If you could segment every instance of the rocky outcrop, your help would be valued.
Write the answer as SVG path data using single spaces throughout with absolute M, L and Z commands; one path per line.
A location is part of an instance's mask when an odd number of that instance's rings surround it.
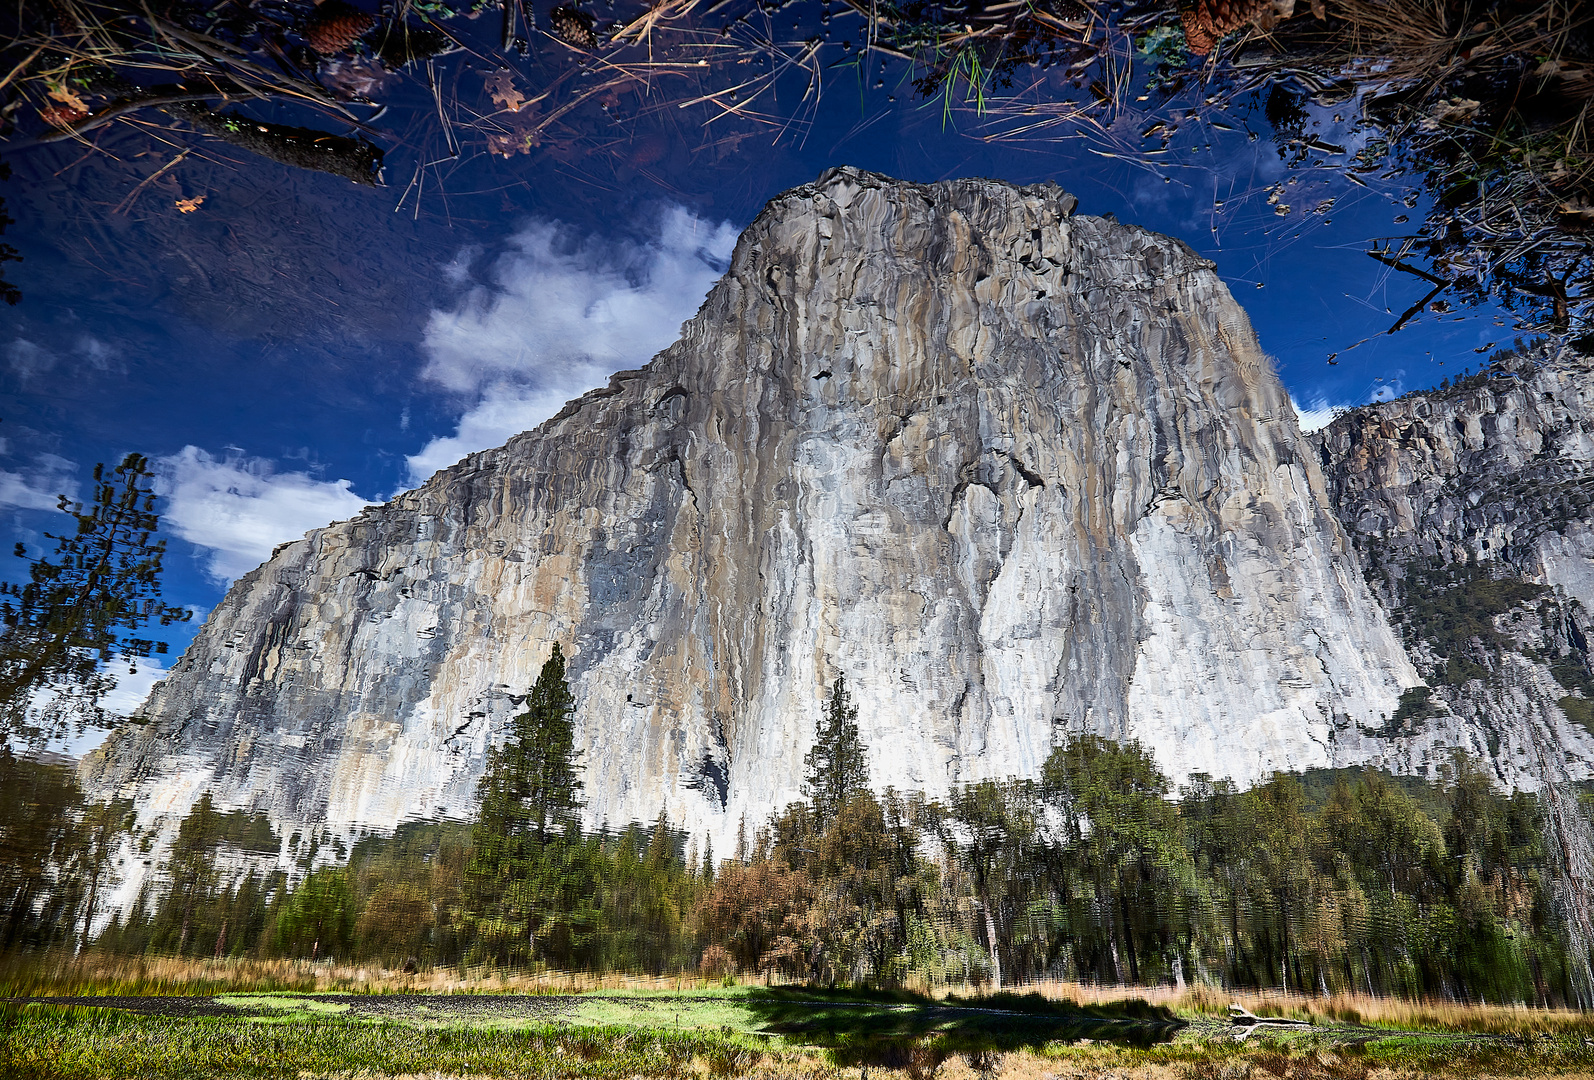
M 1571 349 L 1544 344 L 1498 359 L 1482 372 L 1437 389 L 1346 413 L 1313 437 L 1337 512 L 1358 548 L 1371 580 L 1398 621 L 1422 673 L 1432 686 L 1431 704 L 1391 720 L 1391 763 L 1410 771 L 1432 764 L 1435 754 L 1422 743 L 1456 747 L 1491 764 L 1502 783 L 1532 787 L 1544 780 L 1587 778 L 1594 760 L 1594 669 L 1590 663 L 1594 594 L 1594 360 Z M 1412 740 L 1406 720 L 1419 715 L 1425 734 Z
M 389 828 L 405 816 L 469 815 L 482 761 L 556 640 L 566 646 L 577 703 L 591 819 L 619 822 L 668 814 L 726 849 L 743 814 L 753 821 L 795 797 L 824 689 L 843 670 L 854 693 L 875 784 L 936 792 L 977 777 L 1032 774 L 1066 731 L 1141 738 L 1176 779 L 1194 770 L 1249 781 L 1272 771 L 1363 760 L 1384 752 L 1378 730 L 1416 677 L 1330 508 L 1319 465 L 1243 313 L 1210 265 L 1173 239 L 1076 212 L 1062 190 L 971 180 L 922 186 L 843 169 L 774 199 L 739 242 L 730 269 L 674 346 L 499 449 L 471 456 L 415 490 L 286 546 L 236 585 L 142 712 L 86 768 L 93 784 L 135 793 L 145 813 L 178 815 L 205 789 L 221 805 L 267 810 L 281 830 Z
M 1454 563 L 1500 563 L 1514 572 L 1577 597 L 1594 597 L 1594 360 L 1571 350 L 1538 348 L 1506 359 L 1450 387 L 1365 407 L 1340 417 L 1315 437 L 1337 513 L 1360 544 L 1386 561 L 1422 556 Z

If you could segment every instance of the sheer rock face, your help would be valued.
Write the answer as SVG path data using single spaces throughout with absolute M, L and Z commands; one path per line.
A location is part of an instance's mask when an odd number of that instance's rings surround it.
M 1448 390 L 1413 395 L 1347 413 L 1315 437 L 1335 506 L 1352 535 L 1365 546 L 1377 545 L 1383 558 L 1436 557 L 1448 562 L 1503 563 L 1527 579 L 1564 590 L 1571 597 L 1594 598 L 1594 360 L 1566 349 L 1551 357 L 1530 355 L 1471 378 Z
M 616 823 L 668 813 L 726 850 L 742 814 L 752 823 L 796 797 L 825 687 L 846 672 L 876 785 L 935 792 L 976 777 L 1033 774 L 1065 731 L 1140 738 L 1176 779 L 1195 769 L 1248 782 L 1271 771 L 1370 759 L 1380 748 L 1365 734 L 1417 679 L 1329 507 L 1318 463 L 1242 312 L 1209 264 L 1176 241 L 1100 218 L 1073 216 L 1074 200 L 1058 189 L 973 180 L 921 186 L 841 169 L 772 201 L 739 242 L 730 269 L 675 345 L 501 448 L 475 455 L 389 503 L 288 545 L 234 587 L 143 712 L 85 767 L 100 788 L 132 789 L 147 810 L 178 815 L 205 789 L 222 805 L 267 809 L 284 827 L 389 828 L 408 815 L 470 815 L 484 758 L 556 640 L 570 656 L 591 820 Z
M 1336 511 L 1398 616 L 1409 615 L 1401 600 L 1424 586 L 1415 574 L 1426 564 L 1482 566 L 1494 577 L 1519 579 L 1546 587 L 1542 594 L 1492 618 L 1497 641 L 1433 644 L 1415 619 L 1410 629 L 1414 656 L 1443 713 L 1424 722 L 1420 734 L 1392 730 L 1376 758 L 1402 771 L 1417 771 L 1443 758 L 1450 746 L 1491 764 L 1501 783 L 1531 789 L 1543 782 L 1594 776 L 1594 732 L 1569 719 L 1563 699 L 1588 696 L 1594 680 L 1589 641 L 1594 638 L 1594 359 L 1567 349 L 1538 348 L 1449 387 L 1355 410 L 1313 435 Z M 1458 653 L 1484 670 L 1480 677 L 1446 680 L 1447 653 Z

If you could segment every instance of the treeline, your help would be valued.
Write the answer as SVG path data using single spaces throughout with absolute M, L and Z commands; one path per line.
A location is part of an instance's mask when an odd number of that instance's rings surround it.
M 123 837 L 133 826 L 133 806 L 126 801 L 92 802 L 84 798 L 67 759 L 19 759 L 0 746 L 0 953 L 63 944 L 85 944 L 100 901 L 101 888 L 110 877 Z
M 489 760 L 476 823 L 409 823 L 390 837 L 289 839 L 300 873 L 247 874 L 244 852 L 280 849 L 263 818 L 221 813 L 203 798 L 182 825 L 160 887 L 96 939 L 100 949 L 196 956 L 278 956 L 423 965 L 669 973 L 888 984 L 972 981 L 1002 986 L 1043 978 L 1146 985 L 1196 983 L 1546 1004 L 1579 1003 L 1584 995 L 1553 900 L 1553 867 L 1540 800 L 1526 793 L 1500 794 L 1481 770 L 1459 757 L 1436 785 L 1360 769 L 1276 776 L 1249 790 L 1197 775 L 1176 793 L 1142 746 L 1079 735 L 1056 749 L 1037 778 L 967 784 L 941 799 L 870 789 L 865 753 L 844 679 L 832 687 L 807 765 L 805 799 L 740 837 L 726 859 L 698 849 L 662 815 L 650 826 L 583 832 L 581 782 L 562 658 L 555 652 L 505 743 Z M 68 838 L 6 878 L 7 947 L 81 939 L 91 889 L 92 843 Z M 79 836 L 114 833 L 125 807 L 96 810 L 81 804 L 63 815 Z
M 685 836 L 677 829 L 639 826 L 579 834 L 552 845 L 567 872 L 559 880 L 566 900 L 543 923 L 554 928 L 531 950 L 495 957 L 493 919 L 472 919 L 465 906 L 474 826 L 454 821 L 404 822 L 392 836 L 370 835 L 343 846 L 337 837 L 290 838 L 296 871 L 259 871 L 283 846 L 264 815 L 217 811 L 205 795 L 182 822 L 167 861 L 147 881 L 127 916 L 119 914 L 91 939 L 96 950 L 125 955 L 159 954 L 197 958 L 280 957 L 380 963 L 386 966 L 494 963 L 509 967 L 537 963 L 567 970 L 695 970 L 695 939 L 689 929 L 696 877 L 684 865 Z M 135 832 L 131 804 L 86 802 L 66 764 L 0 755 L 0 953 L 89 945 L 86 930 L 133 860 L 150 857 L 148 838 Z M 320 862 L 342 847 L 346 862 Z

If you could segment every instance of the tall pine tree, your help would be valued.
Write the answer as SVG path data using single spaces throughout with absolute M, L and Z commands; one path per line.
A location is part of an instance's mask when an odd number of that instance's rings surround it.
M 566 849 L 579 845 L 579 814 L 584 803 L 578 751 L 574 747 L 574 698 L 566 681 L 564 656 L 556 642 L 503 746 L 489 754 L 486 770 L 477 787 L 480 811 L 472 833 L 474 851 L 466 874 L 467 918 L 475 932 L 478 955 L 511 965 L 535 958 L 539 935 L 561 937 Z
M 166 644 L 134 635 L 150 622 L 164 626 L 189 620 L 191 612 L 159 600 L 165 541 L 153 539 L 159 524 L 150 463 L 142 455 L 130 454 L 112 472 L 97 464 L 94 473 L 94 494 L 87 506 L 61 496 L 58 509 L 74 517 L 74 532 L 44 535 L 58 544 L 54 558 L 30 558 L 21 543 L 14 553 L 28 562 L 30 579 L 26 584 L 0 583 L 0 746 L 12 741 L 42 743 L 85 727 L 110 727 L 115 719 L 101 703 L 117 682 L 106 666 L 119 658 L 136 671 L 137 659 L 167 652 Z
M 867 750 L 859 735 L 857 724 L 857 708 L 851 702 L 844 674 L 838 674 L 817 726 L 815 743 L 805 758 L 804 794 L 812 803 L 817 833 L 822 834 L 836 818 L 849 799 L 869 790 Z

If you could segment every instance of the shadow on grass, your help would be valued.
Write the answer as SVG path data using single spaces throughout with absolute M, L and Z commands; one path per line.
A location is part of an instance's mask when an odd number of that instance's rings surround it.
M 1084 1039 L 1143 1048 L 1170 1040 L 1186 1024 L 1167 1009 L 1136 999 L 1089 1007 L 1032 994 L 1003 993 L 988 997 L 935 999 L 908 991 L 828 990 L 790 987 L 752 992 L 743 1002 L 766 1031 L 830 1049 L 839 1065 L 903 1069 L 913 1076 L 930 1076 L 951 1054 L 965 1054 L 972 1068 L 983 1073 L 1002 1053 L 1023 1049 L 1038 1050 L 1049 1043 L 1076 1043 Z

